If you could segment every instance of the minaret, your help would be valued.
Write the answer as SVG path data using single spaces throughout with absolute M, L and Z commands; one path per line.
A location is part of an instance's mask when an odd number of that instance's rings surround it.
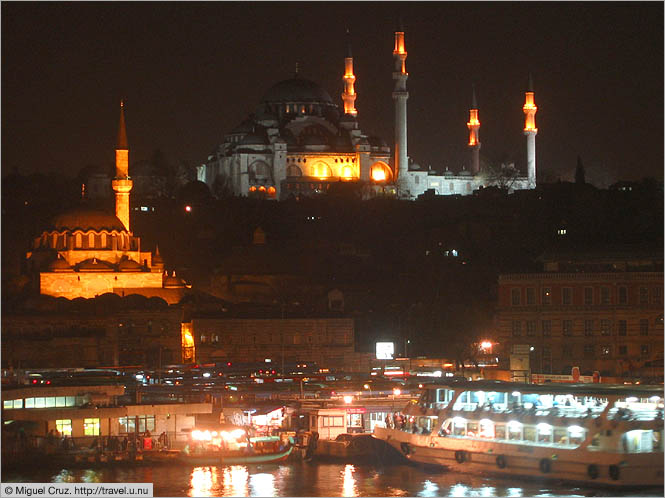
M 116 175 L 112 182 L 112 187 L 115 193 L 115 210 L 117 218 L 122 222 L 126 230 L 130 232 L 129 213 L 129 197 L 133 184 L 128 174 L 128 161 L 129 151 L 125 124 L 124 109 L 124 104 L 121 100 L 120 107 L 120 116 L 116 152 Z
M 469 121 L 466 123 L 469 130 L 469 139 L 468 146 L 471 151 L 471 172 L 474 176 L 478 174 L 480 169 L 479 164 L 479 150 L 481 146 L 479 139 L 479 133 L 480 123 L 478 117 L 478 109 L 475 92 L 475 86 L 472 86 L 472 99 L 471 108 L 469 112 Z
M 394 90 L 392 96 L 395 103 L 395 139 L 393 155 L 394 171 L 396 178 L 398 178 L 408 171 L 407 138 L 407 100 L 409 95 L 406 89 L 406 82 L 408 78 L 408 73 L 406 72 L 405 61 L 407 57 L 407 53 L 405 49 L 404 31 L 401 25 L 399 30 L 395 32 L 395 44 L 393 53 L 395 65 L 393 76 L 395 83 Z
M 342 99 L 344 104 L 344 113 L 357 117 L 357 111 L 354 105 L 357 96 L 354 89 L 355 77 L 353 67 L 353 58 L 351 48 L 350 33 L 347 28 L 346 37 L 347 35 L 346 44 L 345 69 L 343 78 L 344 86 L 344 91 L 342 95 Z
M 528 88 L 525 94 L 525 102 L 523 109 L 525 116 L 525 122 L 524 133 L 527 138 L 527 166 L 528 188 L 535 188 L 536 184 L 536 151 L 535 140 L 538 130 L 536 127 L 535 118 L 537 107 L 534 101 L 533 83 L 531 74 L 529 74 Z

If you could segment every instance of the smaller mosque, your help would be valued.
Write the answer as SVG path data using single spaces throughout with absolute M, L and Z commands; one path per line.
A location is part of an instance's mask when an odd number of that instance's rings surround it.
M 90 298 L 106 293 L 114 293 L 120 295 L 139 294 L 148 297 L 159 296 L 171 304 L 178 302 L 182 296 L 186 287 L 185 282 L 173 273 L 169 276 L 164 269 L 164 264 L 157 247 L 154 253 L 141 247 L 141 239 L 130 230 L 130 195 L 133 183 L 128 173 L 129 155 L 124 113 L 124 106 L 121 101 L 119 127 L 116 154 L 116 173 L 111 185 L 115 195 L 115 214 L 93 210 L 79 209 L 56 216 L 52 221 L 50 227 L 34 240 L 32 249 L 26 256 L 30 266 L 39 274 L 39 288 L 41 294 L 71 299 L 79 297 Z
M 477 189 L 496 185 L 509 190 L 532 189 L 536 187 L 535 122 L 536 107 L 531 77 L 525 96 L 525 125 L 523 131 L 527 139 L 527 175 L 508 165 L 493 169 L 481 166 L 479 131 L 480 127 L 479 112 L 474 89 L 467 128 L 469 133 L 470 170 L 436 172 L 422 169 L 408 157 L 407 106 L 408 101 L 405 38 L 404 30 L 400 27 L 395 33 L 393 78 L 395 82 L 393 91 L 395 136 L 392 150 L 383 139 L 363 133 L 359 125 L 354 84 L 356 80 L 348 31 L 343 77 L 342 110 L 331 98 L 326 90 L 296 73 L 294 78 L 277 83 L 265 93 L 256 111 L 229 133 L 203 164 L 197 167 L 197 178 L 216 192 L 222 190 L 237 196 L 257 195 L 271 199 L 279 199 L 315 195 L 329 190 L 333 184 L 341 182 L 361 183 L 363 198 L 386 195 L 412 200 L 427 192 L 437 195 L 470 195 Z

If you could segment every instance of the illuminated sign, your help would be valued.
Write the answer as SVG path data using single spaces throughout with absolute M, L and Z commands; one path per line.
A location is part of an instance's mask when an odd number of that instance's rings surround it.
M 376 342 L 376 359 L 393 359 L 394 355 L 394 342 Z

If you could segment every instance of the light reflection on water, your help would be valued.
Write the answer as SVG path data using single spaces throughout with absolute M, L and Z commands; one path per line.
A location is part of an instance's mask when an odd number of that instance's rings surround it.
M 342 496 L 349 497 L 353 497 L 358 496 L 355 480 L 353 475 L 355 468 L 353 465 L 347 464 L 344 469 L 343 474 L 343 483 Z
M 182 465 L 163 466 L 115 467 L 92 469 L 70 469 L 52 470 L 34 469 L 18 472 L 2 472 L 2 482 L 154 482 L 154 496 L 323 496 L 336 497 L 374 496 L 378 497 L 407 496 L 431 497 L 438 496 L 478 497 L 569 496 L 634 496 L 647 497 L 662 496 L 662 489 L 634 490 L 630 491 L 584 488 L 569 485 L 495 478 L 424 469 L 407 465 L 388 465 L 290 462 L 286 464 L 273 464 L 246 466 L 206 466 L 194 467 Z

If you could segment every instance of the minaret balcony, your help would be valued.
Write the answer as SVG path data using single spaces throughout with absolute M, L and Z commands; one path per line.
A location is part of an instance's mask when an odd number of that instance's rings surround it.
M 133 181 L 128 178 L 117 178 L 112 180 L 112 187 L 115 192 L 124 193 L 129 193 L 132 189 L 133 185 Z

